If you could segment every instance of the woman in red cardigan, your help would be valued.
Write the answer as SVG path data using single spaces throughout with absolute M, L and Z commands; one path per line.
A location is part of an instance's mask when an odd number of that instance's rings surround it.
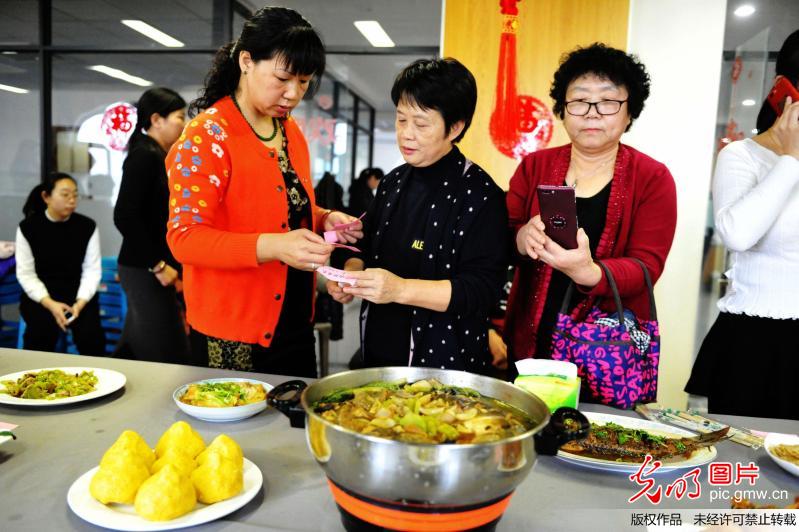
M 592 305 L 596 297 L 611 297 L 607 280 L 594 259 L 602 259 L 614 276 L 625 308 L 629 308 L 639 317 L 648 318 L 649 302 L 641 268 L 632 258 L 644 262 L 654 282 L 660 276 L 673 239 L 676 222 L 676 194 L 674 180 L 665 165 L 620 142 L 620 137 L 640 114 L 649 93 L 649 77 L 643 64 L 624 52 L 598 43 L 584 48 L 578 48 L 565 57 L 555 75 L 550 94 L 555 102 L 553 110 L 561 119 L 570 139 L 570 144 L 533 153 L 524 158 L 511 180 L 507 203 L 517 265 L 513 286 L 509 297 L 505 333 L 510 360 L 550 357 L 552 330 L 567 288 L 572 281 L 577 285 L 570 307 L 577 315 Z M 569 185 L 575 188 L 579 226 L 576 249 L 564 249 L 548 237 L 540 217 L 536 186 L 541 185 Z M 511 378 L 516 374 L 511 364 Z
M 289 113 L 301 100 L 313 78 L 324 71 L 325 51 L 319 36 L 304 18 L 291 9 L 270 7 L 257 11 L 244 25 L 240 38 L 219 50 L 199 98 L 192 103 L 191 110 L 204 110 L 188 124 L 167 158 L 170 193 L 170 218 L 167 239 L 173 254 L 184 265 L 184 284 L 194 363 L 219 368 L 313 377 L 316 370 L 312 314 L 315 291 L 314 270 L 327 261 L 333 248 L 318 233 L 333 229 L 334 224 L 358 221 L 351 216 L 316 207 L 311 179 L 306 141 Z M 352 242 L 363 235 L 359 229 L 338 236 Z

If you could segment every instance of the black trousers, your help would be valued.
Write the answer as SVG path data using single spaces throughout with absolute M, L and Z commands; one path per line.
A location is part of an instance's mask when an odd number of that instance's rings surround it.
M 252 371 L 262 373 L 313 378 L 318 376 L 316 359 L 315 338 L 313 328 L 310 324 L 298 330 L 293 330 L 281 340 L 277 338 L 269 348 L 254 344 L 250 344 L 251 349 Z M 208 337 L 197 330 L 191 329 L 190 334 L 191 356 L 191 364 L 199 366 L 208 367 Z
M 122 334 L 114 355 L 121 357 L 147 361 L 174 363 L 186 363 L 188 356 L 188 342 L 174 287 L 163 287 L 153 274 L 144 268 L 134 267 L 119 264 L 118 269 L 121 283 L 126 295 L 128 308 Z
M 20 314 L 27 324 L 23 337 L 23 348 L 38 351 L 55 351 L 59 336 L 62 332 L 51 313 L 41 305 L 22 294 L 20 302 Z M 96 294 L 84 308 L 79 315 L 68 327 L 72 333 L 73 339 L 79 353 L 83 355 L 100 356 L 106 356 L 105 346 L 106 342 L 104 333 L 101 326 L 99 310 L 98 296 Z

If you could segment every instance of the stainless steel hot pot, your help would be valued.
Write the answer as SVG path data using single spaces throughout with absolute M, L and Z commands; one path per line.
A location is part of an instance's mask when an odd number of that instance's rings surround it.
M 374 499 L 413 504 L 465 506 L 507 496 L 522 482 L 537 460 L 537 446 L 533 436 L 537 434 L 538 451 L 552 454 L 566 441 L 587 436 L 588 421 L 575 409 L 562 410 L 555 413 L 556 420 L 550 423 L 550 412 L 544 402 L 536 396 L 504 381 L 461 371 L 411 367 L 382 367 L 343 372 L 326 377 L 306 387 L 304 381 L 290 381 L 280 385 L 269 393 L 269 403 L 289 415 L 293 426 L 305 426 L 309 449 L 328 477 L 335 483 L 355 493 Z M 329 422 L 313 411 L 311 405 L 326 395 L 336 390 L 361 386 L 374 381 L 392 381 L 403 379 L 411 382 L 433 378 L 445 384 L 471 388 L 486 396 L 503 401 L 520 409 L 536 421 L 536 425 L 526 433 L 495 442 L 474 444 L 416 444 L 363 435 Z M 578 430 L 568 430 L 562 421 L 565 416 L 578 421 Z

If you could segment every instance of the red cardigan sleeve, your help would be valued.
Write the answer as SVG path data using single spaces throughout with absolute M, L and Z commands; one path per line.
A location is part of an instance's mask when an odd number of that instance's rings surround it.
M 258 266 L 256 252 L 257 233 L 237 233 L 219 229 L 214 225 L 232 173 L 232 165 L 225 140 L 217 140 L 206 131 L 217 128 L 224 134 L 225 124 L 212 119 L 208 128 L 199 124 L 209 117 L 201 115 L 193 120 L 169 152 L 166 162 L 170 193 L 170 216 L 167 229 L 167 241 L 176 259 L 183 264 L 214 268 L 242 268 Z
M 522 260 L 531 261 L 530 257 L 519 253 L 516 243 L 516 237 L 519 230 L 530 220 L 529 203 L 530 193 L 536 187 L 532 182 L 534 178 L 533 157 L 528 155 L 521 161 L 509 182 L 509 189 L 506 195 L 506 204 L 508 212 L 509 237 L 512 250 L 510 259 L 515 262 Z
M 673 177 L 664 165 L 658 163 L 648 178 L 641 179 L 642 190 L 631 219 L 631 230 L 626 244 L 617 257 L 602 259 L 614 277 L 621 297 L 633 296 L 640 293 L 645 284 L 641 267 L 630 258 L 636 258 L 643 262 L 649 271 L 653 284 L 659 279 L 672 244 L 676 226 L 677 214 L 676 186 Z M 581 292 L 597 296 L 612 296 L 605 273 L 597 285 L 589 289 L 582 288 Z

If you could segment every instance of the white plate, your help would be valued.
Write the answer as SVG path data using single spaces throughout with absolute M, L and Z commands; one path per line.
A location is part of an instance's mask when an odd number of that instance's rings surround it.
M 0 381 L 9 380 L 15 381 L 27 373 L 37 373 L 44 370 L 59 369 L 67 373 L 79 373 L 83 371 L 92 371 L 98 380 L 94 391 L 81 395 L 50 400 L 44 399 L 26 399 L 13 397 L 4 393 L 0 393 L 0 404 L 26 406 L 55 406 L 86 401 L 110 394 L 125 386 L 126 378 L 124 374 L 113 370 L 87 367 L 53 367 L 27 370 L 0 376 Z M 0 390 L 5 390 L 4 386 L 0 383 Z
M 799 476 L 799 465 L 784 459 L 779 458 L 771 451 L 771 447 L 781 444 L 794 445 L 799 445 L 799 436 L 785 434 L 771 433 L 764 439 L 764 446 L 769 456 L 779 465 L 784 469 L 796 476 Z
M 209 505 L 198 503 L 194 510 L 170 521 L 149 521 L 135 513 L 134 505 L 118 504 L 104 505 L 92 497 L 89 490 L 91 479 L 100 467 L 95 467 L 78 478 L 69 489 L 67 496 L 67 502 L 72 511 L 87 522 L 106 528 L 127 531 L 145 531 L 168 530 L 194 526 L 218 519 L 242 507 L 255 497 L 263 483 L 263 477 L 259 468 L 245 457 L 243 471 L 243 491 L 232 498 Z
M 225 382 L 248 382 L 262 385 L 267 393 L 274 387 L 267 383 L 253 379 L 241 378 L 216 378 L 214 379 L 206 379 L 185 384 L 176 389 L 173 393 L 173 399 L 178 407 L 187 414 L 201 420 L 213 422 L 227 422 L 238 421 L 252 416 L 262 411 L 267 408 L 267 404 L 266 400 L 241 406 L 229 407 L 204 407 L 191 405 L 181 402 L 179 398 L 184 394 L 190 384 Z
M 593 423 L 601 425 L 610 422 L 629 428 L 645 430 L 656 435 L 671 437 L 689 437 L 696 436 L 696 434 L 683 429 L 647 420 L 608 414 L 585 412 L 586 417 Z M 631 473 L 637 472 L 643 460 L 639 462 L 619 462 L 612 460 L 581 456 L 563 451 L 558 451 L 557 457 L 562 460 L 586 467 L 604 470 Z M 695 467 L 712 461 L 716 457 L 717 452 L 714 446 L 702 448 L 696 451 L 688 458 L 678 457 L 662 460 L 662 465 L 655 473 L 661 473 L 679 469 Z

